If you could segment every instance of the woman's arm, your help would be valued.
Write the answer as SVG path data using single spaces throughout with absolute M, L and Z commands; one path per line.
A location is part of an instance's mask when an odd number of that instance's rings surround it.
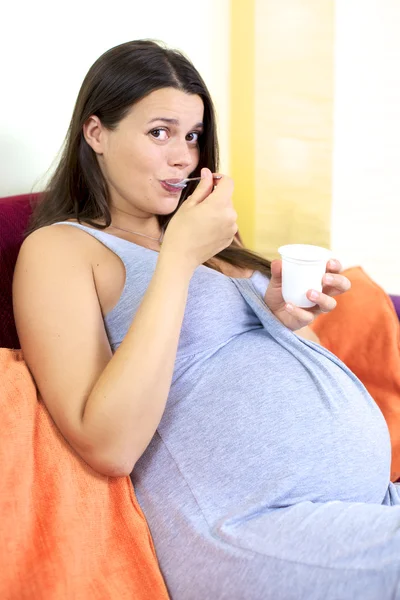
M 125 475 L 131 472 L 135 463 L 149 443 L 162 416 L 170 387 L 191 274 L 185 262 L 179 263 L 179 257 L 160 256 L 153 278 L 125 338 L 113 357 L 106 334 L 89 259 L 82 255 L 82 245 L 74 242 L 69 228 L 51 226 L 37 231 L 27 238 L 21 249 L 16 268 L 14 282 L 14 309 L 17 328 L 25 358 L 44 401 L 55 422 L 65 437 L 86 462 L 96 470 L 107 475 Z
M 25 358 L 48 410 L 64 436 L 88 464 L 101 473 L 111 475 L 128 475 L 152 438 L 162 416 L 169 392 L 191 276 L 196 268 L 229 245 L 237 230 L 236 215 L 232 203 L 233 181 L 223 176 L 216 187 L 211 171 L 203 169 L 201 182 L 192 195 L 182 205 L 169 223 L 153 277 L 125 338 L 113 356 L 109 345 L 96 290 L 90 256 L 86 256 L 76 236 L 83 234 L 77 230 L 57 225 L 37 230 L 25 240 L 20 251 L 14 278 L 14 309 L 17 328 Z

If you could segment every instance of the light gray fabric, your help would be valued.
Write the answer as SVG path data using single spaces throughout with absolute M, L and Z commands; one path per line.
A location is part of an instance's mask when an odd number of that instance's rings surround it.
M 163 574 L 173 600 L 386 600 L 400 598 L 400 500 L 396 486 L 389 482 L 391 451 L 387 426 L 378 407 L 358 379 L 335 356 L 317 344 L 299 338 L 275 319 L 262 300 L 268 281 L 258 273 L 249 280 L 231 278 L 200 265 L 192 277 L 172 383 L 165 413 L 153 440 L 131 474 L 135 489 L 151 530 Z M 119 256 L 126 267 L 126 284 L 121 299 L 105 321 L 113 351 L 122 342 L 148 285 L 157 262 L 157 253 L 111 235 L 70 223 L 87 231 Z M 140 374 L 132 371 L 132 387 Z

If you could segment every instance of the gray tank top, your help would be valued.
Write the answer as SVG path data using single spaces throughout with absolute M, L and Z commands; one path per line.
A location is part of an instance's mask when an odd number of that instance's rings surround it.
M 345 506 L 375 506 L 381 510 L 398 501 L 397 493 L 389 481 L 391 453 L 388 428 L 378 407 L 360 382 L 339 359 L 316 343 L 298 338 L 273 316 L 262 299 L 269 280 L 257 272 L 249 279 L 232 278 L 200 265 L 191 279 L 172 382 L 165 412 L 151 443 L 131 474 L 137 496 L 149 522 L 163 574 L 174 600 L 286 598 L 370 598 L 353 586 L 344 573 L 352 561 L 379 560 L 373 531 L 368 544 L 360 541 L 360 528 L 352 525 L 358 511 L 345 517 L 332 505 Z M 73 223 L 65 223 L 87 232 L 120 257 L 126 269 L 126 282 L 119 302 L 104 320 L 113 352 L 122 343 L 154 273 L 158 253 L 101 231 Z M 293 563 L 307 571 L 310 582 L 299 595 L 290 595 L 290 574 L 302 585 Z M 326 548 L 321 540 L 328 534 L 334 520 L 338 535 Z M 342 595 L 327 594 L 332 581 L 343 586 Z M 323 565 L 329 565 L 325 575 L 309 575 Z M 348 557 L 340 541 L 339 534 L 347 540 Z M 286 574 L 277 578 L 276 565 Z M 373 584 L 369 580 L 362 592 Z

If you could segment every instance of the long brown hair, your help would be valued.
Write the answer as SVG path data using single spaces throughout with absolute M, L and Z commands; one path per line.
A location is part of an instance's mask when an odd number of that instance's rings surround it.
M 190 176 L 199 176 L 201 168 L 207 167 L 213 172 L 217 172 L 219 159 L 214 106 L 208 90 L 200 75 L 191 63 L 181 52 L 167 48 L 151 40 L 138 40 L 125 43 L 108 50 L 92 65 L 85 78 L 79 92 L 59 163 L 46 189 L 41 195 L 32 215 L 27 234 L 41 227 L 73 218 L 99 229 L 108 228 L 111 223 L 107 185 L 98 163 L 95 153 L 84 138 L 83 127 L 90 116 L 96 115 L 105 127 L 114 130 L 134 104 L 155 90 L 171 87 L 200 96 L 204 105 L 204 131 L 199 140 L 199 164 Z M 270 276 L 270 261 L 242 247 L 235 239 L 232 244 L 217 255 L 221 259 L 233 265 L 260 270 Z M 166 227 L 174 214 L 157 216 L 161 229 Z M 191 183 L 182 193 L 178 207 L 195 189 Z M 217 268 L 211 263 L 207 263 L 211 268 Z

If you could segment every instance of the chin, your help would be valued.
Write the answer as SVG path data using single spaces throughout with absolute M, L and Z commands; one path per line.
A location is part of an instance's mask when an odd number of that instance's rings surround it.
M 163 215 L 168 215 L 174 212 L 177 208 L 179 204 L 181 198 L 181 194 L 173 197 L 169 196 L 164 197 L 163 201 L 158 200 L 154 202 L 154 206 L 156 210 L 156 214 Z

